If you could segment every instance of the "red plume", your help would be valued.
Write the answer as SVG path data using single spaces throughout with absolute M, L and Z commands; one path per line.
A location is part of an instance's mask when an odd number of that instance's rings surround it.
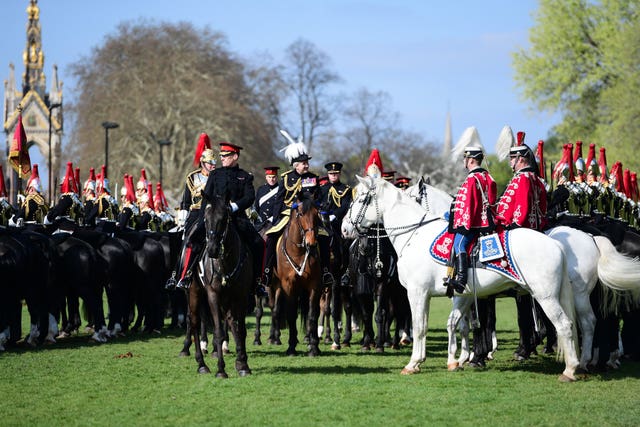
M 546 173 L 546 169 L 544 161 L 544 141 L 539 139 L 535 155 L 536 160 L 538 164 L 539 170 L 539 176 L 546 181 L 547 180 Z
M 193 164 L 196 168 L 199 164 L 202 153 L 205 149 L 211 149 L 211 145 L 209 136 L 205 133 L 201 133 L 199 137 L 196 149 Z
M 5 184 L 4 174 L 3 169 L 1 163 L 0 165 L 0 197 L 8 197 L 8 195 Z

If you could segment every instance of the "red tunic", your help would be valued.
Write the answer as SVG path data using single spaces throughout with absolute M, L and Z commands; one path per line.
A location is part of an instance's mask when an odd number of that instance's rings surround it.
M 546 211 L 547 213 L 547 195 L 544 183 L 536 174 L 532 169 L 525 168 L 516 173 L 505 190 L 498 203 L 497 210 L 497 221 L 508 228 L 519 227 L 529 228 L 541 231 L 547 224 Z
M 490 206 L 496 202 L 497 190 L 496 183 L 488 172 L 481 168 L 476 168 L 470 172 L 458 191 L 452 204 L 450 215 L 449 232 L 456 233 L 465 234 L 472 230 L 477 231 L 491 230 L 494 225 L 492 219 L 490 219 Z

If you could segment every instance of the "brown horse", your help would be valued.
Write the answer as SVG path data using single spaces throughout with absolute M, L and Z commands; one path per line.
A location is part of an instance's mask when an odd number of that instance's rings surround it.
M 315 202 L 308 193 L 298 193 L 296 202 L 292 206 L 290 218 L 277 245 L 277 266 L 275 270 L 275 276 L 279 282 L 276 286 L 286 298 L 286 316 L 289 329 L 289 339 L 286 355 L 297 355 L 296 346 L 298 342 L 296 322 L 299 298 L 308 297 L 308 304 L 303 300 L 301 306 L 308 306 L 308 314 L 303 313 L 303 319 L 307 318 L 306 331 L 309 337 L 309 356 L 316 356 L 320 354 L 318 332 L 319 301 L 322 292 L 320 263 L 317 236 L 320 219 Z M 279 305 L 275 304 L 272 316 L 278 318 Z
M 195 342 L 200 344 L 200 316 L 199 305 L 207 301 L 214 324 L 214 339 L 218 362 L 216 377 L 227 378 L 223 354 L 224 327 L 226 322 L 230 327 L 236 346 L 236 358 L 235 367 L 240 377 L 252 374 L 247 362 L 246 343 L 246 327 L 245 318 L 247 314 L 249 296 L 253 286 L 253 265 L 251 252 L 241 239 L 231 218 L 228 201 L 217 196 L 212 200 L 206 201 L 204 216 L 206 235 L 206 246 L 189 289 L 190 328 Z M 204 361 L 203 353 L 200 345 L 195 345 L 195 354 L 199 373 L 211 373 Z

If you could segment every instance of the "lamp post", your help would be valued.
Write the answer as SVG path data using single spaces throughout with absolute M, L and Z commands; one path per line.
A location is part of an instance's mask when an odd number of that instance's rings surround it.
M 159 153 L 160 153 L 159 172 L 159 180 L 162 186 L 163 178 L 163 147 L 171 145 L 173 143 L 169 140 L 158 140 L 157 143 L 158 143 L 160 148 Z
M 114 129 L 119 127 L 118 123 L 107 121 L 102 122 L 102 126 L 105 130 L 105 170 L 108 171 L 108 155 L 109 135 L 109 129 Z
M 63 105 L 60 103 L 54 103 L 49 106 L 49 112 L 48 116 L 49 120 L 48 145 L 48 197 L 49 205 L 51 205 L 53 191 L 52 190 L 53 186 L 52 185 L 52 149 L 51 145 L 52 133 L 52 112 L 55 108 L 59 108 Z

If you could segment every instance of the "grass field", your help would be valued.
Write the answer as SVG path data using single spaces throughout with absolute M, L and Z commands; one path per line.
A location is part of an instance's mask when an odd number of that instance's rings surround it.
M 13 349 L 0 355 L 0 426 L 39 425 L 53 426 L 86 425 L 128 426 L 133 425 L 330 426 L 526 425 L 634 426 L 640 424 L 640 364 L 625 361 L 619 371 L 592 375 L 577 383 L 565 384 L 556 381 L 564 366 L 552 356 L 539 356 L 520 364 L 510 359 L 517 342 L 514 302 L 510 299 L 497 300 L 499 349 L 494 361 L 489 362 L 486 370 L 476 371 L 468 368 L 460 372 L 446 372 L 446 320 L 450 307 L 448 299 L 434 299 L 432 304 L 426 361 L 418 375 L 400 376 L 400 370 L 409 361 L 410 347 L 378 354 L 361 352 L 358 345 L 332 353 L 328 345 L 322 345 L 323 354 L 317 358 L 284 356 L 285 346 L 252 346 L 254 318 L 249 318 L 248 360 L 254 375 L 240 379 L 233 368 L 233 354 L 226 357 L 229 379 L 216 379 L 214 375 L 197 375 L 195 358 L 178 358 L 184 336 L 177 330 L 164 330 L 161 336 L 133 335 L 102 345 L 90 343 L 86 335 L 76 336 L 49 346 L 32 349 Z M 215 361 L 207 356 L 208 366 L 215 372 Z

